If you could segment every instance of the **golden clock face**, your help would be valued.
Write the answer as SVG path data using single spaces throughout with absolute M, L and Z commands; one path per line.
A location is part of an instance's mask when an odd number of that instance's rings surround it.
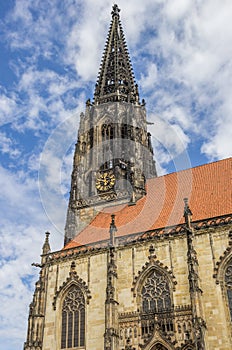
M 115 177 L 112 171 L 108 172 L 102 172 L 97 174 L 96 182 L 96 186 L 97 190 L 102 192 L 110 190 L 114 185 L 115 183 Z

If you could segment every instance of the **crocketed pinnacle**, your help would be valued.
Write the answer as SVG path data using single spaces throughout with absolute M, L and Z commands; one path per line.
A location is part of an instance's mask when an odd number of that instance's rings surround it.
M 119 15 L 120 10 L 115 3 L 111 12 L 112 18 L 101 64 L 94 95 L 94 104 L 96 105 L 108 102 L 125 101 L 139 104 L 138 86 L 135 84 L 133 71 L 121 23 Z
M 51 250 L 49 241 L 49 237 L 50 233 L 48 232 L 45 233 L 46 236 L 45 241 L 43 245 L 42 250 L 43 254 L 48 254 Z

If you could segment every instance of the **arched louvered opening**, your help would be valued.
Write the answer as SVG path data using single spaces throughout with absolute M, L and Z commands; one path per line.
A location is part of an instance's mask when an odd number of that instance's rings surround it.
M 103 164 L 101 167 L 102 170 L 112 168 L 114 164 L 114 149 L 115 129 L 115 125 L 110 123 L 111 124 L 103 124 L 101 129 L 102 135 L 103 149 L 102 147 L 103 160 Z

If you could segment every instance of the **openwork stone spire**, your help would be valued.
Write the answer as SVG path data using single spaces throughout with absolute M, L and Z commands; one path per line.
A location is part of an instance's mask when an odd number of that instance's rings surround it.
M 120 10 L 117 5 L 113 5 L 112 15 L 112 19 L 104 51 L 94 95 L 94 104 L 96 105 L 107 102 L 125 101 L 135 103 L 139 103 L 138 86 L 135 84 L 133 71 L 121 23 L 119 15 Z

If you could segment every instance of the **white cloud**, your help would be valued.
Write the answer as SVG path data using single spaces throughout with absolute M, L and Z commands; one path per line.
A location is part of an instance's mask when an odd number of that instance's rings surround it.
M 231 63 L 232 46 L 230 45 L 232 38 L 231 22 L 232 6 L 231 2 L 227 1 L 222 6 L 221 2 L 216 0 L 200 2 L 188 1 L 184 2 L 176 1 L 166 2 L 157 13 L 153 13 L 154 17 L 153 24 L 147 21 L 146 30 L 153 29 L 155 37 L 150 36 L 144 40 L 146 51 L 152 55 L 158 55 L 161 64 L 157 72 L 157 77 L 152 88 L 152 79 L 146 80 L 143 75 L 141 81 L 146 92 L 147 81 L 149 81 L 151 94 L 149 101 L 150 107 L 153 99 L 154 110 L 168 120 L 177 123 L 184 133 L 200 135 L 203 146 L 200 150 L 211 160 L 227 157 L 231 154 L 231 147 L 230 134 L 232 118 L 232 111 L 227 105 L 231 105 L 230 101 L 232 81 L 232 70 Z M 145 70 L 151 73 L 154 68 L 152 58 L 145 63 Z
M 178 0 L 174 0 L 172 1 L 168 1 L 166 6 L 165 9 L 165 13 L 168 19 L 169 19 L 175 22 L 179 20 L 185 16 L 191 8 L 193 3 L 191 0 L 184 0 L 186 1 Z
M 173 159 L 186 150 L 189 142 L 190 142 L 188 135 L 184 133 L 180 126 L 176 124 L 171 124 L 162 118 L 156 115 L 156 121 L 154 125 L 149 126 L 149 129 L 152 135 L 153 139 L 154 145 L 159 144 L 166 149 L 168 154 L 170 155 L 171 159 Z
M 1 284 L 0 288 L 1 306 L 0 314 L 1 322 L 1 339 L 5 339 L 4 344 L 10 343 L 5 348 L 11 349 L 13 341 L 17 347 L 22 342 L 26 332 L 26 318 L 25 316 L 28 312 L 28 305 L 32 298 L 32 293 L 33 287 L 37 274 L 30 264 L 32 261 L 39 259 L 43 238 L 43 234 L 46 229 L 50 229 L 50 225 L 47 221 L 38 198 L 37 191 L 37 182 L 27 178 L 26 174 L 19 173 L 14 174 L 0 166 L 0 174 L 1 196 L 0 201 L 1 213 L 1 217 L 0 268 L 0 274 Z M 9 328 L 11 330 L 9 339 Z M 33 250 L 28 248 L 33 246 Z
M 21 153 L 19 149 L 17 149 L 15 142 L 11 138 L 7 137 L 5 133 L 1 132 L 0 133 L 0 137 L 1 141 L 0 146 L 0 152 L 4 154 L 6 154 L 11 158 L 13 159 L 19 157 L 19 156 Z
M 231 113 L 227 121 L 225 122 L 226 118 L 223 118 L 223 122 L 220 123 L 211 131 L 209 140 L 205 141 L 201 147 L 201 151 L 207 155 L 211 160 L 219 159 L 227 157 L 231 157 L 232 153 L 232 128 L 227 126 L 232 123 Z
M 66 216 L 67 202 L 67 193 L 69 192 L 73 157 L 73 149 L 79 122 L 79 117 L 82 107 L 81 103 L 76 110 L 76 113 L 69 115 L 65 121 L 57 126 L 48 139 L 41 153 L 39 173 L 39 182 L 40 198 L 45 211 L 49 219 L 60 233 L 63 234 L 64 230 L 64 221 Z M 53 209 L 55 205 L 56 210 Z
M 141 77 L 140 83 L 143 88 L 144 91 L 148 91 L 152 89 L 153 89 L 155 82 L 156 84 L 157 76 L 157 67 L 155 63 L 151 63 L 148 68 L 147 71 L 146 75 L 142 74 Z
M 0 95 L 0 125 L 6 124 L 4 123 L 9 120 L 9 116 L 14 115 L 15 112 L 16 114 L 16 108 L 17 104 L 16 102 L 16 98 L 14 95 L 9 97 L 3 91 Z
M 99 2 L 87 1 L 83 4 L 81 20 L 74 24 L 67 38 L 66 57 L 68 62 L 75 65 L 77 72 L 81 79 L 85 81 L 95 81 L 96 79 L 102 53 L 104 43 L 99 40 L 96 40 L 96 38 L 106 37 L 107 27 L 106 17 L 104 15 L 109 7 L 106 1 L 105 5 L 99 6 Z M 94 30 L 94 36 L 93 33 L 93 28 Z
M 33 20 L 31 12 L 29 8 L 30 2 L 26 0 L 21 0 L 23 1 L 17 2 L 15 4 L 14 13 L 13 13 L 15 20 L 22 20 L 27 26 L 28 24 L 30 25 L 32 24 L 32 20 Z
M 79 84 L 76 80 L 71 78 L 68 76 L 59 75 L 56 71 L 45 69 L 39 70 L 33 65 L 26 68 L 20 77 L 17 90 L 18 94 L 23 96 L 24 104 L 27 102 L 27 106 L 22 109 L 21 106 L 21 115 L 14 119 L 13 122 L 14 128 L 23 133 L 27 129 L 33 130 L 35 134 L 39 135 L 45 131 L 49 131 L 62 121 L 66 119 L 68 114 L 75 112 L 75 108 L 78 103 L 83 102 L 84 94 L 80 94 L 78 101 L 68 96 L 73 90 L 78 88 Z

